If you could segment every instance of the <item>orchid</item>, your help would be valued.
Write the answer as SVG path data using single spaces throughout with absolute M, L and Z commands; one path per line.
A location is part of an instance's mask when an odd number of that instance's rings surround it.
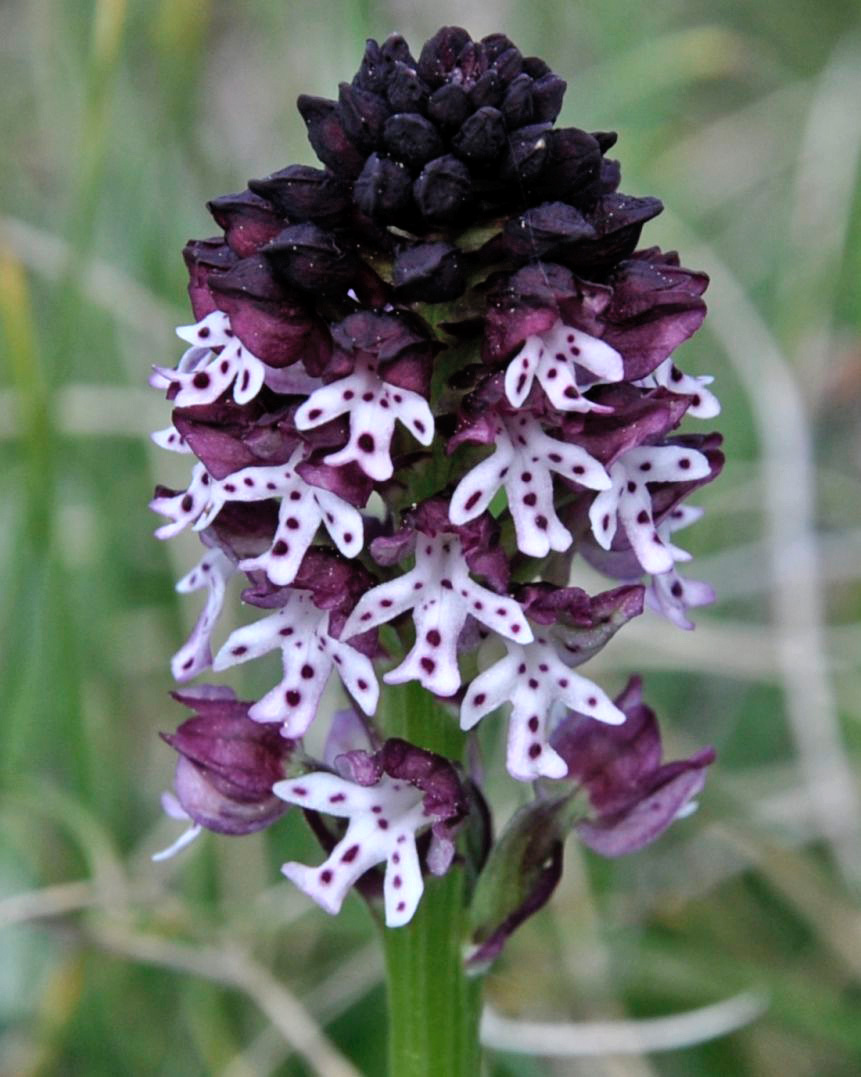
M 684 373 L 675 352 L 704 321 L 706 277 L 657 247 L 638 249 L 641 229 L 662 210 L 658 199 L 621 194 L 619 163 L 607 157 L 616 135 L 557 126 L 565 81 L 499 33 L 477 41 L 459 27 L 443 27 L 414 58 L 402 37 L 369 42 L 358 72 L 333 101 L 303 95 L 298 105 L 321 166 L 289 165 L 209 204 L 221 234 L 185 247 L 194 322 L 177 330 L 189 347 L 173 369 L 156 365 L 149 381 L 173 403 L 171 422 L 152 437 L 164 449 L 195 458 L 185 490 L 158 488 L 150 507 L 162 517 L 160 540 L 191 529 L 207 550 L 177 589 L 206 589 L 205 610 L 171 666 L 178 681 L 280 652 L 282 675 L 260 698 L 242 704 L 216 687 L 187 698 L 198 714 L 166 740 L 180 754 L 174 791 L 165 810 L 191 825 L 164 856 L 208 830 L 231 835 L 276 824 L 286 810 L 300 809 L 324 849 L 320 864 L 286 860 L 284 876 L 333 915 L 357 891 L 397 936 L 424 902 L 449 901 L 440 953 L 459 984 L 464 942 L 473 968 L 487 967 L 516 926 L 548 900 L 558 882 L 569 833 L 606 857 L 642 847 L 687 810 L 713 757 L 708 749 L 680 763 L 661 765 L 657 727 L 635 681 L 617 698 L 579 669 L 649 604 L 681 628 L 691 628 L 688 611 L 714 599 L 709 585 L 681 578 L 676 566 L 690 558 L 672 536 L 700 515 L 683 501 L 721 471 L 720 435 L 678 432 L 683 420 L 713 418 L 721 409 L 706 377 Z M 499 708 L 508 720 L 506 770 L 531 796 L 494 841 L 480 760 L 488 716 Z M 218 625 L 232 577 L 241 576 L 250 617 L 222 637 Z M 621 584 L 593 597 L 568 582 L 579 557 Z M 473 1021 L 463 1043 L 475 1042 L 474 1007 L 448 1022 Z M 402 1005 L 396 985 L 390 994 L 396 1022 Z M 412 1073 L 403 1056 L 392 1072 Z

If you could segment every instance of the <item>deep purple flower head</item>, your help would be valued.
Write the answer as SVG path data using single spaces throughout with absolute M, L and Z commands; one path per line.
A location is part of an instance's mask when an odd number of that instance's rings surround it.
M 183 722 L 173 734 L 162 733 L 162 738 L 179 753 L 174 783 L 176 797 L 182 809 L 197 825 L 222 834 L 235 835 L 247 834 L 271 825 L 285 812 L 284 804 L 272 791 L 273 784 L 285 777 L 285 764 L 294 749 L 294 743 L 280 736 L 275 729 L 255 723 L 248 715 L 250 704 L 231 697 L 176 693 L 175 698 L 195 712 L 194 716 Z

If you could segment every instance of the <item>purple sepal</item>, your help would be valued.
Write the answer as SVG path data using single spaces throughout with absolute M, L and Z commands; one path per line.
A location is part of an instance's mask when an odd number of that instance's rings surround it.
M 306 292 L 328 294 L 345 293 L 353 283 L 360 267 L 359 259 L 351 249 L 340 242 L 335 235 L 310 222 L 287 226 L 261 251 L 277 273 L 291 285 Z
M 300 439 L 287 412 L 265 413 L 258 399 L 246 405 L 237 405 L 228 398 L 221 398 L 211 404 L 175 409 L 172 416 L 174 426 L 213 478 L 220 480 L 245 467 L 278 465 L 288 462 Z
M 284 223 L 266 200 L 250 190 L 244 192 L 217 197 L 206 204 L 219 226 L 223 228 L 228 245 L 241 259 L 251 256 L 283 229 Z
M 355 461 L 339 467 L 334 467 L 313 456 L 297 465 L 296 470 L 303 480 L 311 485 L 327 490 L 357 507 L 361 508 L 366 504 L 374 487 L 373 483 Z
M 391 535 L 381 535 L 372 540 L 369 547 L 371 555 L 377 564 L 383 567 L 391 567 L 414 553 L 417 539 L 416 532 L 412 527 L 406 526 Z
M 606 273 L 621 260 L 632 255 L 637 245 L 643 225 L 662 212 L 663 206 L 658 199 L 650 197 L 638 198 L 615 192 L 598 199 L 594 207 L 585 214 L 595 233 L 595 239 L 586 240 L 555 252 L 555 258 L 582 275 L 589 277 Z
M 546 332 L 559 319 L 594 336 L 602 336 L 601 318 L 613 295 L 609 287 L 579 280 L 569 269 L 557 264 L 537 262 L 524 267 L 514 274 L 498 277 L 488 291 L 488 307 L 482 353 L 485 362 L 496 364 L 507 360 L 522 346 L 528 337 Z
M 232 329 L 245 347 L 256 357 L 272 367 L 283 367 L 301 359 L 312 374 L 328 360 L 331 349 L 327 331 L 300 300 L 274 276 L 266 257 L 262 254 L 256 254 L 238 262 L 226 272 L 213 275 L 209 281 L 217 306 L 229 316 Z
M 565 440 L 576 443 L 607 467 L 625 452 L 642 444 L 658 442 L 680 424 L 690 404 L 689 399 L 660 389 L 645 392 L 627 384 L 618 384 L 599 388 L 594 395 L 600 403 L 613 409 L 611 414 L 595 413 L 573 414 L 563 421 L 562 428 Z
M 395 314 L 361 311 L 350 315 L 332 328 L 332 337 L 338 353 L 333 362 L 332 368 L 339 377 L 352 372 L 357 356 L 365 357 L 373 363 L 380 364 L 380 371 L 385 380 L 427 396 L 427 370 L 420 374 L 408 373 L 417 360 L 425 364 L 440 347 L 433 340 L 425 323 L 416 316 L 406 312 Z M 391 375 L 401 370 L 397 360 L 409 360 L 398 381 Z
M 227 502 L 214 520 L 200 536 L 208 546 L 216 546 L 235 562 L 260 555 L 271 546 L 277 526 L 278 516 L 278 503 L 272 499 L 258 502 Z
M 182 693 L 174 697 L 197 712 L 172 734 L 161 733 L 162 738 L 179 753 L 175 779 L 175 791 L 180 805 L 195 823 L 215 832 L 232 835 L 247 834 L 266 827 L 283 815 L 286 805 L 272 793 L 272 785 L 286 776 L 284 766 L 296 744 L 282 737 L 273 727 L 254 722 L 247 714 L 251 704 L 220 695 Z
M 680 345 L 697 331 L 705 318 L 706 308 L 701 296 L 708 284 L 708 277 L 703 273 L 681 268 L 676 252 L 661 252 L 658 247 L 638 252 L 616 268 L 609 280 L 613 290 L 612 300 L 605 314 L 606 328 L 602 339 L 622 354 L 625 364 L 625 379 L 638 380 L 650 373 Z
M 250 189 L 268 200 L 282 216 L 296 222 L 312 221 L 323 227 L 331 227 L 342 223 L 349 209 L 349 200 L 346 190 L 339 180 L 329 172 L 301 165 L 292 165 L 262 179 L 249 181 Z
M 654 840 L 679 816 L 704 786 L 706 767 L 715 760 L 713 748 L 702 749 L 686 760 L 661 765 L 661 737 L 654 712 L 642 703 L 640 679 L 634 677 L 614 702 L 626 715 L 626 723 L 611 727 L 572 712 L 559 724 L 550 742 L 567 764 L 569 778 L 578 781 L 587 792 L 593 813 L 591 818 L 574 824 L 579 836 L 591 848 L 605 857 L 617 857 L 637 850 Z
M 522 923 L 547 903 L 561 878 L 564 840 L 567 833 L 570 797 L 536 800 L 520 808 L 497 840 L 479 877 L 471 906 L 472 948 L 466 959 L 467 968 L 476 973 L 484 972 L 501 952 L 508 938 Z
M 290 589 L 306 590 L 311 592 L 313 603 L 320 609 L 330 611 L 329 634 L 339 640 L 343 625 L 360 597 L 370 589 L 376 582 L 364 567 L 355 560 L 348 561 L 335 551 L 322 547 L 311 547 L 305 555 Z M 375 658 L 385 655 L 377 641 L 377 631 L 371 630 L 350 638 L 350 645 L 368 657 Z
M 455 852 L 453 838 L 467 812 L 467 798 L 460 778 L 453 764 L 446 758 L 417 747 L 402 739 L 392 738 L 384 743 L 381 753 L 383 771 L 393 779 L 407 781 L 424 793 L 423 804 L 425 815 L 434 820 L 431 830 L 433 838 L 427 866 L 433 874 L 441 875 L 447 871 Z
M 210 287 L 211 280 L 231 269 L 238 262 L 238 257 L 221 236 L 208 239 L 188 241 L 183 250 L 183 256 L 189 275 L 188 291 L 196 322 L 201 320 L 219 307 L 213 296 Z

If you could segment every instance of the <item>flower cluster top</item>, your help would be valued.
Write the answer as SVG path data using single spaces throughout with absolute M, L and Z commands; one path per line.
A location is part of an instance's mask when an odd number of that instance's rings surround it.
M 284 676 L 259 700 L 243 703 L 211 685 L 179 697 L 197 712 L 169 741 L 181 755 L 172 813 L 224 833 L 245 833 L 274 822 L 289 804 L 301 805 L 330 838 L 322 867 L 285 864 L 285 874 L 331 912 L 381 862 L 387 924 L 405 923 L 421 895 L 422 870 L 445 871 L 455 855 L 453 833 L 482 793 L 457 765 L 406 741 L 386 739 L 375 719 L 384 685 L 414 681 L 450 707 L 465 731 L 501 707 L 508 715 L 507 768 L 513 779 L 591 794 L 589 814 L 573 823 L 587 843 L 610 856 L 639 847 L 667 826 L 700 788 L 707 755 L 659 769 L 660 746 L 641 785 L 611 796 L 639 737 L 607 732 L 646 722 L 636 686 L 615 700 L 576 669 L 648 602 L 678 625 L 691 628 L 688 610 L 713 599 L 708 585 L 681 577 L 673 533 L 699 517 L 684 499 L 721 470 L 720 435 L 675 432 L 684 418 L 711 419 L 720 409 L 704 378 L 683 373 L 672 354 L 703 323 L 705 275 L 682 267 L 676 254 L 638 245 L 642 226 L 662 209 L 658 200 L 619 193 L 619 163 L 607 157 L 616 135 L 555 126 L 565 81 L 499 33 L 475 42 L 462 28 L 445 27 L 414 57 L 401 36 L 368 43 L 360 68 L 334 101 L 302 96 L 298 103 L 321 168 L 293 164 L 209 204 L 220 234 L 185 246 L 194 322 L 177 330 L 188 347 L 175 368 L 156 366 L 151 381 L 173 404 L 171 425 L 153 436 L 159 446 L 194 457 L 186 489 L 158 488 L 151 507 L 166 520 L 156 534 L 167 539 L 189 526 L 200 534 L 205 555 L 177 587 L 206 590 L 206 608 L 172 665 L 179 682 L 280 649 Z M 353 708 L 330 729 L 326 760 L 310 762 L 301 741 L 314 722 L 332 722 L 320 702 L 334 674 Z M 262 614 L 212 646 L 231 577 L 244 574 L 243 600 Z M 615 582 L 598 596 L 561 584 L 577 554 Z M 611 750 L 618 755 L 596 799 L 586 761 Z M 319 812 L 350 821 L 326 830 Z

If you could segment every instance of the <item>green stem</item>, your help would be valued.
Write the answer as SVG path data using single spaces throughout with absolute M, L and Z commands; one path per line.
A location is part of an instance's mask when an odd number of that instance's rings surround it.
M 465 976 L 462 959 L 467 927 L 467 887 L 463 868 L 455 865 L 444 878 L 428 878 L 422 899 L 413 920 L 403 927 L 383 930 L 389 1013 L 389 1074 L 393 1077 L 475 1077 L 480 1071 L 480 1051 L 478 1036 L 482 980 Z M 386 736 L 400 736 L 421 747 L 462 762 L 466 742 L 453 717 L 417 684 L 386 688 L 383 694 L 382 720 Z

